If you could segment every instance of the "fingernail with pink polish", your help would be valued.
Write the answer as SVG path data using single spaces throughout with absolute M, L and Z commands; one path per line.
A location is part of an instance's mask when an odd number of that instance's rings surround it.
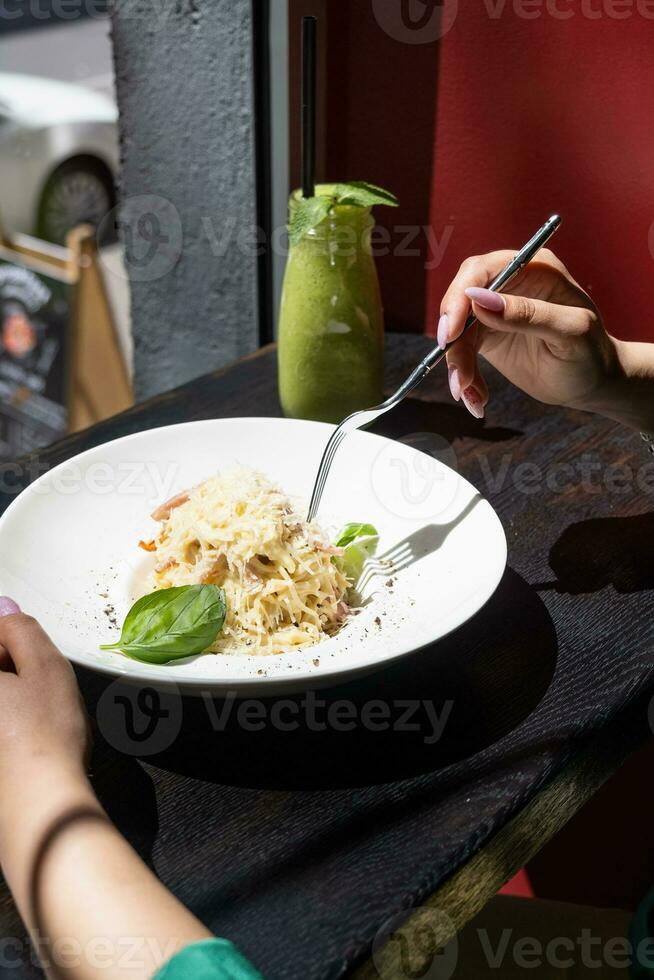
M 485 288 L 477 287 L 470 287 L 465 290 L 465 294 L 474 302 L 480 306 L 492 312 L 499 313 L 505 311 L 505 302 L 501 294 Z
M 439 320 L 437 330 L 437 341 L 438 345 L 442 350 L 445 349 L 449 339 L 449 320 L 447 314 L 443 314 Z
M 452 366 L 448 368 L 448 378 L 450 390 L 454 400 L 458 402 L 461 397 L 461 388 L 458 371 L 456 367 Z
M 20 607 L 10 597 L 0 596 L 0 617 L 8 615 L 16 614 L 21 612 Z
M 463 402 L 470 413 L 477 419 L 483 419 L 485 413 L 483 399 L 474 386 L 470 386 L 463 391 L 462 396 Z

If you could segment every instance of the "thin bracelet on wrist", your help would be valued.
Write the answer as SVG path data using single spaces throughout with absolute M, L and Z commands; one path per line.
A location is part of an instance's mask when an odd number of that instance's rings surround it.
M 647 448 L 650 453 L 654 455 L 654 434 L 647 433 L 645 432 L 641 432 L 641 436 L 642 440 L 646 443 Z

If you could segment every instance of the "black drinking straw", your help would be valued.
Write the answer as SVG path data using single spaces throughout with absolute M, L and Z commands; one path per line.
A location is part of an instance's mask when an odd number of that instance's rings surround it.
M 302 194 L 305 199 L 313 197 L 315 193 L 315 128 L 316 106 L 316 32 L 317 22 L 314 16 L 303 16 L 302 21 Z

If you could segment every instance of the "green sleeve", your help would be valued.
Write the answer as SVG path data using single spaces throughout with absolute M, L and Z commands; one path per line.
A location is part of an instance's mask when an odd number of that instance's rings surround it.
M 158 971 L 153 980 L 263 980 L 262 976 L 228 940 L 214 938 L 198 942 L 183 949 Z

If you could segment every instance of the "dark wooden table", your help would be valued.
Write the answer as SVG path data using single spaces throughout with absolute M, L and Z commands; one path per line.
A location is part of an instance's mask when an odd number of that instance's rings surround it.
M 82 688 L 98 730 L 93 776 L 99 793 L 118 825 L 174 892 L 218 933 L 230 937 L 271 980 L 326 980 L 355 973 L 362 977 L 405 977 L 397 942 L 383 943 L 398 921 L 420 905 L 458 927 L 476 913 L 504 881 L 545 843 L 649 734 L 648 706 L 653 687 L 654 469 L 636 435 L 598 418 L 546 408 L 528 400 L 490 372 L 492 396 L 485 423 L 478 423 L 448 397 L 443 371 L 437 373 L 408 402 L 377 425 L 380 433 L 438 447 L 450 445 L 460 471 L 486 495 L 500 514 L 509 542 L 508 570 L 495 596 L 475 619 L 439 644 L 437 657 L 429 649 L 377 675 L 326 693 L 327 698 L 451 700 L 453 709 L 440 742 L 425 745 L 424 732 L 243 732 L 233 723 L 216 732 L 201 701 L 169 705 L 179 732 L 170 744 L 123 742 L 108 718 L 106 681 L 80 670 Z M 83 450 L 140 429 L 217 416 L 279 415 L 274 350 L 266 349 L 225 370 L 157 398 L 64 441 L 18 466 L 0 468 L 0 509 L 37 473 Z M 388 344 L 388 386 L 393 387 L 426 351 L 427 340 L 393 335 Z M 0 896 L 3 935 L 23 935 L 6 890 Z M 38 976 L 26 953 L 21 977 Z M 16 977 L 16 971 L 0 967 L 0 976 Z M 412 965 L 421 975 L 418 950 Z

